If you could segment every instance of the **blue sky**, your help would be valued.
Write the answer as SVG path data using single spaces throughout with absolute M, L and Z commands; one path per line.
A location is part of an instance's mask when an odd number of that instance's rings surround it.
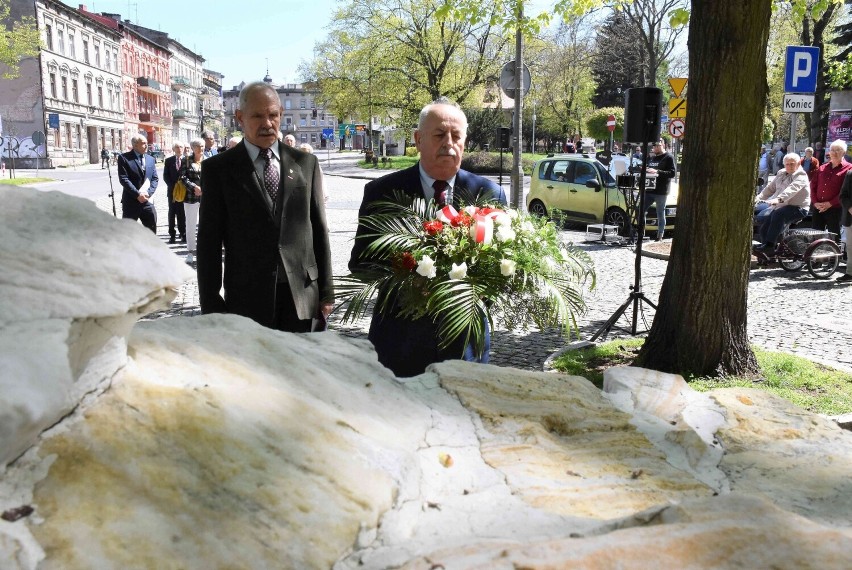
M 329 32 L 325 29 L 338 0 L 234 0 L 230 1 L 216 0 L 199 1 L 191 0 L 62 0 L 67 4 L 75 8 L 84 3 L 90 12 L 120 13 L 122 17 L 140 25 L 162 31 L 205 58 L 205 67 L 224 74 L 223 87 L 229 89 L 240 82 L 262 79 L 266 73 L 267 57 L 269 62 L 269 72 L 275 83 L 298 83 L 297 69 L 300 63 L 312 59 L 315 42 L 324 40 Z

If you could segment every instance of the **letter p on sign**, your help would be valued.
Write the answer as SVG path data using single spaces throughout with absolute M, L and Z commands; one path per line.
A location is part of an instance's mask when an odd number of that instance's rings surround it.
M 819 47 L 803 46 L 786 46 L 786 58 L 784 87 L 786 93 L 814 93 L 816 89 L 818 65 L 820 52 Z

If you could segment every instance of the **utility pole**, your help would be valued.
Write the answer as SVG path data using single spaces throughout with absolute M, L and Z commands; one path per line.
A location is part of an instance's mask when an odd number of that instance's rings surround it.
M 522 201 L 523 187 L 523 176 L 521 156 L 522 148 L 522 102 L 524 94 L 523 86 L 524 68 L 522 51 L 523 45 L 522 33 L 523 11 L 523 2 L 518 0 L 517 5 L 516 50 L 515 63 L 515 87 L 513 127 L 514 135 L 513 164 L 511 179 L 511 195 L 510 206 L 515 209 L 519 209 Z

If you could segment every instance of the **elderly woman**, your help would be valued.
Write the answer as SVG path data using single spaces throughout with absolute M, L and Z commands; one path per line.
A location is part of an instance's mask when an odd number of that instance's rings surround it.
M 187 190 L 184 205 L 186 224 L 188 253 L 186 257 L 186 263 L 193 263 L 196 249 L 196 231 L 202 193 L 201 182 L 201 166 L 205 144 L 204 140 L 199 137 L 189 142 L 192 153 L 182 164 L 179 176 L 185 185 Z
M 810 187 L 807 175 L 801 167 L 799 154 L 789 153 L 782 158 L 784 167 L 757 197 L 755 208 L 756 215 L 755 222 L 759 227 L 759 239 L 761 244 L 754 249 L 764 253 L 769 253 L 775 250 L 775 242 L 786 224 L 805 218 L 810 202 Z
M 799 164 L 806 173 L 807 173 L 809 181 L 813 179 L 816 174 L 819 167 L 819 161 L 814 156 L 814 149 L 811 147 L 807 147 L 803 156 Z

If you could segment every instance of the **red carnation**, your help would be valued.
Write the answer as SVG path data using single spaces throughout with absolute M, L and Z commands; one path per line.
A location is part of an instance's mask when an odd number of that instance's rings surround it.
M 443 223 L 439 220 L 433 220 L 422 223 L 425 230 L 429 235 L 433 236 L 442 231 L 443 227 Z

